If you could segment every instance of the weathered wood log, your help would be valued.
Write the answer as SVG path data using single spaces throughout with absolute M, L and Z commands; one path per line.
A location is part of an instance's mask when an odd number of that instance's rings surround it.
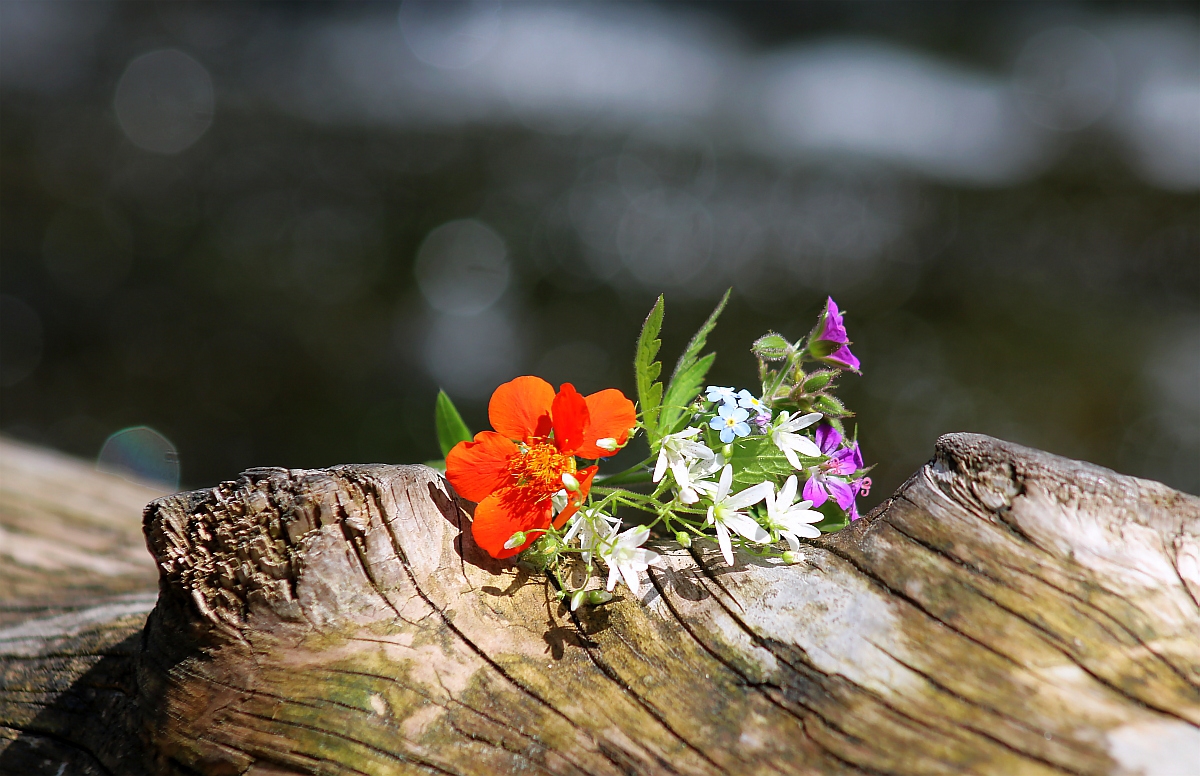
M 145 535 L 160 569 L 159 596 L 143 632 L 140 614 L 102 607 L 0 626 L 0 747 L 0 773 L 339 774 L 546 772 L 555 774 L 882 773 L 1111 773 L 1190 774 L 1200 772 L 1200 500 L 1157 484 L 973 434 L 940 438 L 935 457 L 879 508 L 849 529 L 806 544 L 801 563 L 788 566 L 743 555 L 728 569 L 712 545 L 668 553 L 638 600 L 626 594 L 605 606 L 569 613 L 543 579 L 485 557 L 470 540 L 469 509 L 434 471 L 420 466 L 344 466 L 318 471 L 256 469 L 216 488 L 158 499 L 145 510 Z

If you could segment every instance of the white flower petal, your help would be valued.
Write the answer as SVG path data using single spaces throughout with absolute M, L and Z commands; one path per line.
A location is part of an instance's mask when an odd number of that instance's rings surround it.
M 805 436 L 799 435 L 795 435 L 796 439 L 794 443 L 797 450 L 802 454 L 808 457 L 820 457 L 821 451 L 814 441 Z
M 728 565 L 733 566 L 734 562 L 732 548 L 728 530 L 722 522 L 717 522 L 716 525 L 717 538 L 720 549 Z
M 726 514 L 724 522 L 729 528 L 745 538 L 756 543 L 764 543 L 769 541 L 769 535 L 760 525 L 747 515 L 737 512 Z
M 732 465 L 726 464 L 723 468 L 721 473 L 715 498 L 716 501 L 723 501 L 728 494 L 732 483 Z
M 647 540 L 651 530 L 646 526 L 636 526 L 621 534 L 618 540 L 619 545 L 630 548 L 636 548 Z
M 657 483 L 661 480 L 667 469 L 668 463 L 667 451 L 664 445 L 660 452 L 652 478 L 653 482 Z
M 794 508 L 785 513 L 783 517 L 793 524 L 807 524 L 819 522 L 825 518 L 825 515 L 818 511 L 805 508 Z
M 722 500 L 723 504 L 732 510 L 741 509 L 763 500 L 768 493 L 773 493 L 773 485 L 768 482 L 762 482 Z M 724 482 L 724 474 L 721 481 Z
M 790 475 L 785 482 L 784 486 L 779 492 L 777 502 L 781 508 L 788 508 L 794 501 L 797 489 L 797 479 L 795 475 Z
M 637 595 L 640 588 L 639 576 L 637 570 L 629 566 L 624 565 L 619 567 L 621 576 L 633 595 Z

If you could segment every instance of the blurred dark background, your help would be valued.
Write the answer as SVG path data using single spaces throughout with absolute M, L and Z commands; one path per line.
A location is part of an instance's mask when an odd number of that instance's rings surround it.
M 755 388 L 749 341 L 770 328 L 794 337 L 807 331 L 827 292 L 842 305 L 865 375 L 846 379 L 842 396 L 858 414 L 865 456 L 878 464 L 874 504 L 929 457 L 939 433 L 979 431 L 1200 492 L 1200 14 L 1193 3 L 458 3 L 4 2 L 0 15 L 0 433 L 88 457 L 172 478 L 152 461 L 176 451 L 184 487 L 212 484 L 255 464 L 312 467 L 359 461 L 415 462 L 436 456 L 432 402 L 440 384 L 479 430 L 492 387 L 521 373 L 632 392 L 631 349 L 642 318 L 659 291 L 668 295 L 664 350 L 668 364 L 728 285 L 736 291 L 716 335 L 715 383 Z

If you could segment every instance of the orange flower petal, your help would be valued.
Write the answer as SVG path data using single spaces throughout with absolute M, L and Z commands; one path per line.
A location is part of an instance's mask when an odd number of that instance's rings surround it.
M 630 430 L 636 425 L 636 411 L 633 403 L 617 389 L 606 389 L 590 395 L 585 398 L 591 420 L 584 434 L 584 441 L 575 451 L 576 456 L 593 459 L 614 455 L 616 451 L 605 450 L 596 446 L 596 440 L 610 438 L 617 440 L 618 447 L 628 440 Z
M 571 453 L 584 441 L 584 432 L 589 424 L 589 410 L 585 400 L 570 383 L 564 383 L 553 400 L 551 411 L 555 443 L 560 452 Z
M 503 435 L 489 431 L 477 433 L 473 442 L 460 442 L 448 453 L 446 461 L 446 477 L 459 495 L 471 501 L 479 502 L 509 482 L 508 467 L 509 459 L 518 452 L 517 446 Z
M 514 556 L 530 546 L 542 534 L 534 533 L 522 545 L 512 548 L 503 547 L 515 532 L 546 528 L 550 522 L 550 503 L 548 499 L 539 503 L 517 498 L 492 495 L 483 499 L 476 507 L 472 525 L 472 534 L 477 545 L 494 558 L 501 559 Z
M 495 430 L 509 439 L 525 441 L 538 434 L 540 420 L 549 414 L 555 395 L 553 387 L 547 381 L 535 376 L 521 376 L 499 386 L 492 395 L 488 409 L 490 422 Z M 546 426 L 541 435 L 548 434 L 549 430 Z
M 561 528 L 577 511 L 590 490 L 593 479 L 599 468 L 593 465 L 575 473 L 580 484 L 579 491 L 569 494 L 569 500 L 567 505 L 554 520 L 554 528 Z

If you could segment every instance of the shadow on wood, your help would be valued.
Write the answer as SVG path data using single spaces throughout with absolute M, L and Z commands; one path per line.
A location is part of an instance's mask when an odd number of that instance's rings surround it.
M 1193 773 L 1200 761 L 1200 500 L 1159 485 L 973 434 L 940 438 L 935 457 L 871 515 L 844 531 L 808 543 L 792 567 L 743 555 L 728 569 L 713 545 L 669 552 L 637 601 L 628 595 L 572 616 L 543 581 L 486 558 L 470 540 L 467 511 L 436 472 L 420 466 L 343 466 L 317 472 L 259 468 L 217 488 L 161 498 L 146 508 L 145 533 L 160 570 L 160 594 L 136 659 L 136 692 L 102 718 L 88 688 L 103 657 L 82 672 L 29 667 L 21 648 L 52 660 L 55 628 L 47 619 L 0 627 L 0 734 L 15 742 L 0 754 L 0 767 L 35 750 L 37 730 L 52 729 L 56 747 L 84 751 L 111 774 L 139 773 L 130 758 L 139 746 L 150 772 L 183 774 L 392 773 L 716 774 L 721 773 L 1148 773 Z M 50 726 L 63 712 L 50 701 L 31 716 L 23 693 L 78 700 L 96 725 L 89 731 Z M 120 691 L 129 692 L 130 640 L 104 647 L 70 643 L 79 654 L 113 654 Z

